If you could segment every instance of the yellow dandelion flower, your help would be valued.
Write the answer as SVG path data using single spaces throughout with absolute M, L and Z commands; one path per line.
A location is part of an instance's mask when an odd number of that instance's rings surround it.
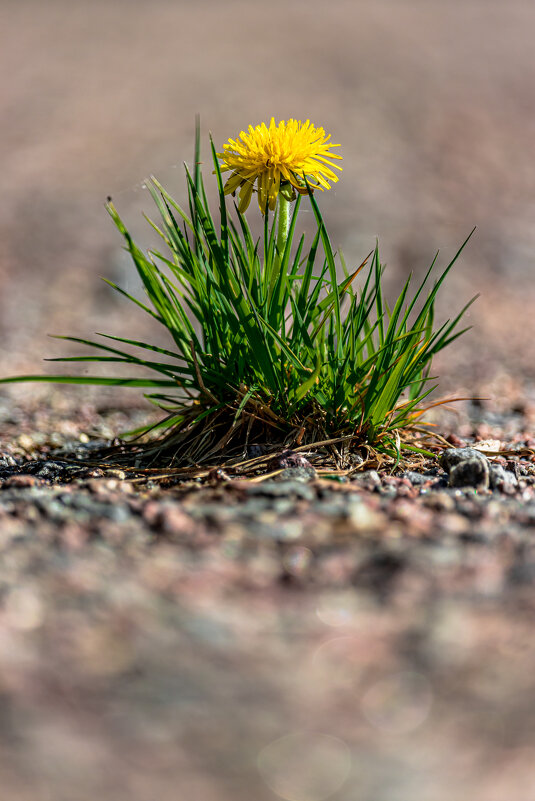
M 269 127 L 264 123 L 255 127 L 249 126 L 248 133 L 242 131 L 237 140 L 230 139 L 223 147 L 225 152 L 216 154 L 222 161 L 221 171 L 233 171 L 224 187 L 225 194 L 234 193 L 239 189 L 239 209 L 242 213 L 248 208 L 255 184 L 261 213 L 265 213 L 267 208 L 274 210 L 279 192 L 287 199 L 294 199 L 296 190 L 304 195 L 308 192 L 305 181 L 305 177 L 311 189 L 330 189 L 330 183 L 338 181 L 338 177 L 331 168 L 343 169 L 329 160 L 343 158 L 331 152 L 331 148 L 340 146 L 331 143 L 323 128 L 317 128 L 308 120 L 304 123 L 293 119 L 277 124 L 272 117 Z

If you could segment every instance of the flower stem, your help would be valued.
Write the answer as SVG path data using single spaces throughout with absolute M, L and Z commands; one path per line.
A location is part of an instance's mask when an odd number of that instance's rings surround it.
M 276 222 L 277 228 L 274 257 L 272 263 L 269 290 L 270 296 L 279 280 L 282 268 L 283 259 L 288 239 L 290 223 L 290 210 L 291 200 L 285 198 L 283 194 L 279 193 L 277 200 Z
M 278 199 L 278 218 L 277 241 L 276 243 L 279 256 L 279 262 L 281 264 L 288 237 L 290 221 L 290 206 L 291 202 L 279 194 Z
M 282 268 L 282 262 L 288 238 L 290 219 L 290 202 L 279 193 L 278 201 L 277 236 L 272 275 L 270 285 L 270 292 L 274 289 Z

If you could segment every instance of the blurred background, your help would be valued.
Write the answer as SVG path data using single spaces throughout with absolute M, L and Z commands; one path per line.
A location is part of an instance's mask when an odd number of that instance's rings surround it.
M 48 333 L 88 336 L 97 331 L 157 340 L 162 334 L 99 279 L 104 275 L 135 293 L 137 283 L 103 203 L 109 194 L 141 245 L 152 241 L 141 212 L 153 213 L 144 180 L 154 173 L 179 201 L 184 201 L 183 160 L 191 163 L 195 114 L 201 114 L 206 156 L 209 130 L 218 146 L 251 123 L 296 117 L 324 127 L 341 146 L 344 170 L 339 183 L 319 200 L 332 237 L 351 264 L 359 263 L 379 239 L 392 293 L 412 270 L 421 276 L 439 247 L 444 265 L 474 226 L 478 228 L 444 289 L 439 314 L 450 317 L 476 292 L 482 295 L 467 317 L 473 328 L 437 364 L 444 392 L 483 394 L 512 403 L 533 381 L 535 218 L 534 4 L 529 0 L 224 0 L 0 0 L 0 375 L 43 370 L 42 358 L 69 352 L 70 345 L 46 339 Z M 228 562 L 210 562 L 202 580 L 173 544 L 161 543 L 150 564 L 132 578 L 130 556 L 121 556 L 111 582 L 111 547 L 96 541 L 90 577 L 84 552 L 68 561 L 57 555 L 57 572 L 39 592 L 65 606 L 42 633 L 43 603 L 39 595 L 10 589 L 0 629 L 0 795 L 11 801 L 174 800 L 406 801 L 534 799 L 532 608 L 512 626 L 506 610 L 485 612 L 498 580 L 492 554 L 469 614 L 453 600 L 434 608 L 418 573 L 400 592 L 391 614 L 350 590 L 317 599 L 296 594 L 268 596 L 271 562 L 251 568 L 250 585 L 227 597 Z M 24 386 L 9 390 L 21 402 L 47 389 Z M 451 597 L 468 597 L 471 566 Z M 40 573 L 28 550 L 20 550 L 13 559 Z M 97 623 L 89 627 L 80 594 Z M 341 567 L 332 561 L 333 584 Z
M 148 322 L 98 279 L 102 274 L 135 291 L 134 275 L 103 204 L 109 194 L 142 245 L 152 241 L 141 211 L 153 211 L 143 180 L 154 173 L 179 200 L 184 200 L 183 161 L 191 162 L 195 113 L 201 114 L 207 156 L 209 130 L 218 146 L 252 122 L 294 116 L 322 125 L 342 147 L 344 172 L 335 188 L 320 198 L 335 243 L 343 249 L 350 263 L 360 262 L 378 237 L 393 292 L 410 270 L 420 275 L 440 247 L 444 264 L 475 225 L 477 230 L 443 293 L 441 312 L 449 316 L 476 292 L 483 295 L 467 318 L 474 329 L 439 362 L 443 390 L 476 393 L 512 378 L 532 378 L 534 370 L 529 345 L 535 332 L 535 315 L 528 313 L 535 294 L 531 277 L 535 251 L 535 168 L 532 155 L 535 129 L 533 34 L 535 7 L 521 0 L 466 0 L 460 4 L 442 0 L 340 0 L 327 4 L 311 0 L 254 1 L 178 0 L 2 0 L 0 33 L 2 198 L 0 204 L 0 372 L 42 370 L 42 357 L 67 353 L 70 347 L 46 339 L 46 333 L 87 335 L 97 331 L 146 334 Z

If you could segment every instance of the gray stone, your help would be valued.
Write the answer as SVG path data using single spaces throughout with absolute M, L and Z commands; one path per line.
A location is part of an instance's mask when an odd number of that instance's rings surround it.
M 377 487 L 381 486 L 381 478 L 376 470 L 368 470 L 362 472 L 356 473 L 353 478 L 353 481 L 360 482 L 364 485 L 370 488 Z
M 518 487 L 518 480 L 513 471 L 505 470 L 505 479 L 504 486 L 512 487 L 513 488 Z
M 425 474 L 419 473 L 415 471 L 408 470 L 401 474 L 401 478 L 405 478 L 409 480 L 413 485 L 421 485 L 433 477 Z
M 44 461 L 33 473 L 34 475 L 47 480 L 53 480 L 57 479 L 65 473 L 65 468 L 63 464 L 53 461 Z
M 489 468 L 489 481 L 491 489 L 498 489 L 506 492 L 514 491 L 518 486 L 518 482 L 516 477 L 512 471 L 504 469 L 501 465 L 495 464 L 491 464 Z
M 471 457 L 460 461 L 451 467 L 449 473 L 449 485 L 452 487 L 474 487 L 484 489 L 489 488 L 489 467 L 488 462 L 485 458 Z
M 286 480 L 277 482 L 273 480 L 267 480 L 259 484 L 251 484 L 244 489 L 249 496 L 281 497 L 294 496 L 304 500 L 311 501 L 315 499 L 316 495 L 313 488 L 308 486 L 301 481 L 297 481 L 295 480 Z
M 315 479 L 317 476 L 316 470 L 311 466 L 301 466 L 297 467 L 289 467 L 283 470 L 279 475 L 275 477 L 275 480 L 280 481 L 284 481 L 293 480 L 307 483 Z
M 498 464 L 491 464 L 489 467 L 489 484 L 492 489 L 496 489 L 503 485 L 506 480 L 506 472 L 502 466 Z
M 449 473 L 454 466 L 466 461 L 476 459 L 488 464 L 487 457 L 479 451 L 473 448 L 465 447 L 467 448 L 451 448 L 444 451 L 443 452 L 440 458 L 440 463 L 444 470 Z

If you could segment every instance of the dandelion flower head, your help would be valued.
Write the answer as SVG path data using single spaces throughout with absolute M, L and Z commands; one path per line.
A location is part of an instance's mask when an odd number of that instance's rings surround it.
M 294 196 L 294 189 L 303 194 L 308 193 L 307 182 L 311 190 L 330 189 L 330 183 L 339 180 L 332 168 L 343 169 L 330 160 L 343 158 L 331 152 L 331 148 L 340 146 L 331 143 L 323 128 L 316 128 L 308 119 L 305 123 L 292 119 L 275 124 L 273 117 L 268 127 L 263 123 L 254 127 L 250 125 L 247 132 L 242 131 L 236 140 L 231 139 L 223 146 L 224 152 L 216 154 L 222 161 L 221 171 L 233 171 L 224 187 L 225 194 L 233 194 L 239 189 L 239 209 L 242 213 L 248 208 L 253 191 L 256 187 L 260 210 L 264 214 L 267 208 L 274 211 L 279 191 L 285 197 Z

